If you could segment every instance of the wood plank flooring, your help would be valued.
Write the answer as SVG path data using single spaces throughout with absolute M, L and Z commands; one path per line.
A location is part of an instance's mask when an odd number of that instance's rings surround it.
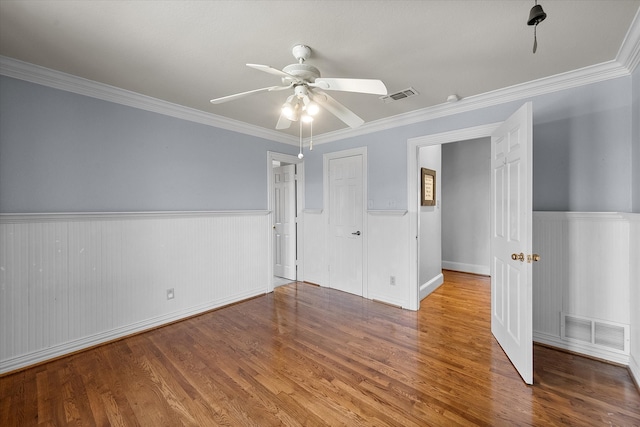
M 445 284 L 422 302 L 420 312 L 407 311 L 326 288 L 300 283 L 278 287 L 273 293 L 0 378 L 0 425 L 105 426 L 276 426 L 491 426 L 512 425 L 640 426 L 640 396 L 626 369 L 534 345 L 534 386 L 525 386 L 490 332 L 490 287 L 489 278 L 445 271 Z

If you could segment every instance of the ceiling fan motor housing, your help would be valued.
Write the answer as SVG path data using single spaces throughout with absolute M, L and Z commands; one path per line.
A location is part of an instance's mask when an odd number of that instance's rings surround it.
M 318 69 L 310 65 L 304 64 L 292 64 L 283 68 L 282 72 L 283 71 L 298 78 L 299 80 L 303 80 L 308 83 L 311 83 L 315 81 L 315 79 L 320 77 L 320 73 Z M 291 83 L 291 79 L 287 77 L 283 77 L 283 83 L 287 84 Z

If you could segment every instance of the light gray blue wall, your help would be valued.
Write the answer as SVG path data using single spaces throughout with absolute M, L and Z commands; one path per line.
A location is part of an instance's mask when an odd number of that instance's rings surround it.
M 638 67 L 632 75 L 632 91 L 633 101 L 632 124 L 632 149 L 633 153 L 632 160 L 633 164 L 632 185 L 633 208 L 631 212 L 640 213 L 640 67 Z
M 407 209 L 406 178 L 406 139 L 503 121 L 526 101 L 532 101 L 534 113 L 533 178 L 533 209 L 564 211 L 614 211 L 629 212 L 631 208 L 632 152 L 631 138 L 632 116 L 631 77 L 629 76 L 482 109 L 325 144 L 316 145 L 313 152 L 305 154 L 306 180 L 306 207 L 317 209 L 322 208 L 322 153 L 362 146 L 368 146 L 369 200 L 371 209 L 389 209 L 390 203 L 398 209 Z
M 322 209 L 322 154 L 363 146 L 368 146 L 368 200 L 370 209 L 390 209 L 390 204 L 397 209 L 407 209 L 407 140 L 411 138 L 502 121 L 518 109 L 521 103 L 513 103 L 499 106 L 396 128 L 324 144 L 315 144 L 313 152 L 305 152 L 305 162 L 306 208 Z
M 442 273 L 442 213 L 442 181 L 440 178 L 442 175 L 442 146 L 437 145 L 433 146 L 421 147 L 419 150 L 419 164 L 420 168 L 424 167 L 436 171 L 436 206 L 420 206 L 419 211 L 419 237 L 418 241 L 419 249 L 419 285 L 424 285 L 429 284 Z
M 4 213 L 172 211 L 267 209 L 267 150 L 296 154 L 295 147 L 112 103 L 2 76 L 0 82 L 0 211 Z
M 297 154 L 295 147 L 148 112 L 5 77 L 0 79 L 0 212 L 205 210 L 266 208 L 266 154 L 268 150 Z M 638 97 L 638 74 L 531 98 L 534 108 L 534 157 L 533 210 L 631 212 L 633 201 L 640 191 L 631 184 L 638 181 L 638 129 L 632 125 L 633 117 L 638 117 L 638 106 L 632 107 L 632 100 Z M 522 104 L 522 100 L 315 146 L 314 151 L 305 153 L 306 208 L 322 209 L 322 153 L 361 146 L 368 146 L 368 204 L 371 209 L 407 209 L 406 144 L 410 138 L 503 121 Z
M 554 93 L 534 99 L 534 158 L 533 209 L 543 211 L 612 211 L 631 212 L 632 152 L 631 139 L 632 115 L 631 77 L 617 79 Z
M 488 272 L 490 267 L 490 233 L 491 165 L 490 138 L 442 144 L 442 171 L 441 175 L 442 191 L 442 261 L 463 264 L 471 266 L 484 267 Z

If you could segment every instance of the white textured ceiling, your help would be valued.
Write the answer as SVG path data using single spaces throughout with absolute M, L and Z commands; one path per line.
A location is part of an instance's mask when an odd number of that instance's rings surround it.
M 308 63 L 318 67 L 324 77 L 376 78 L 384 81 L 390 93 L 413 86 L 420 96 L 385 104 L 374 95 L 334 92 L 330 94 L 368 122 L 444 103 L 450 93 L 462 98 L 614 60 L 639 7 L 640 0 L 569 1 L 565 0 L 539 0 L 548 16 L 538 27 L 538 52 L 532 53 L 533 27 L 525 25 L 534 0 L 472 1 L 61 1 L 0 0 L 0 55 L 24 61 L 174 103 L 273 130 L 287 92 L 267 92 L 219 105 L 210 104 L 209 99 L 281 83 L 279 78 L 244 66 L 250 62 L 280 68 L 295 62 L 290 50 L 294 44 L 306 44 L 314 50 Z M 313 124 L 316 135 L 347 127 L 325 111 Z M 296 125 L 285 133 L 296 134 Z

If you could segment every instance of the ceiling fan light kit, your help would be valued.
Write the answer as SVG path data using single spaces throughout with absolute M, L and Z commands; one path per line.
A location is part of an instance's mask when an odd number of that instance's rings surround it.
M 282 107 L 280 115 L 276 125 L 276 129 L 288 129 L 292 122 L 311 119 L 323 108 L 354 129 L 365 122 L 360 117 L 323 91 L 340 91 L 369 94 L 386 95 L 388 90 L 382 81 L 373 79 L 331 78 L 322 78 L 320 72 L 316 67 L 304 63 L 311 55 L 311 48 L 305 45 L 300 44 L 293 47 L 292 53 L 297 63 L 288 65 L 279 70 L 267 65 L 251 64 L 246 65 L 257 70 L 280 77 L 282 81 L 282 86 L 273 86 L 247 91 L 210 100 L 214 104 L 219 104 L 237 99 L 260 92 L 285 90 L 293 88 L 295 93 L 288 97 Z

